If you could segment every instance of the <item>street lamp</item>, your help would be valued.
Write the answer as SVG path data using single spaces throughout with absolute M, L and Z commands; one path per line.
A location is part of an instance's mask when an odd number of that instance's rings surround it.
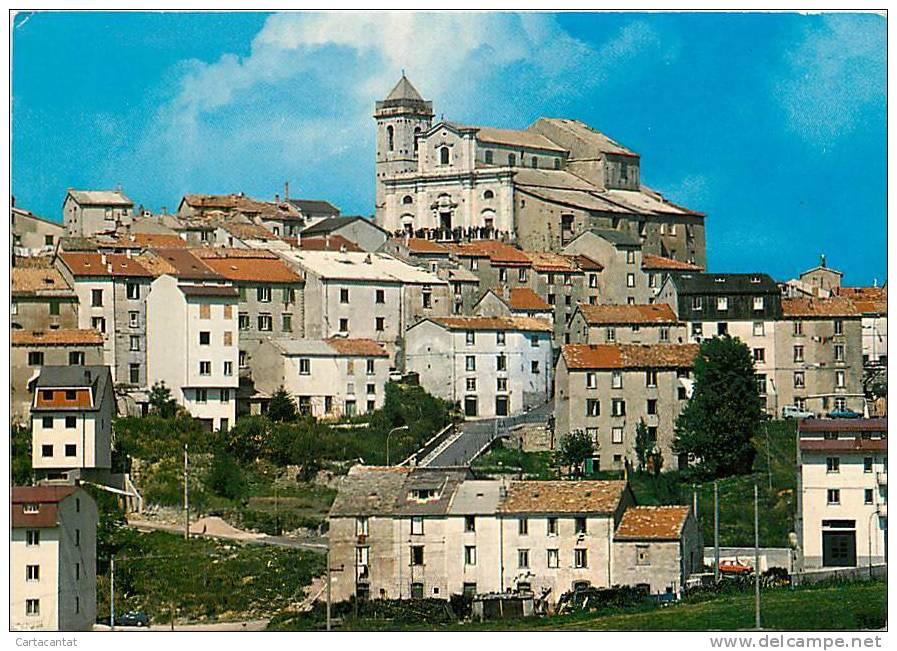
M 388 433 L 386 439 L 386 465 L 389 466 L 390 464 L 389 439 L 392 433 L 402 430 L 408 430 L 408 425 L 404 425 L 391 429 Z

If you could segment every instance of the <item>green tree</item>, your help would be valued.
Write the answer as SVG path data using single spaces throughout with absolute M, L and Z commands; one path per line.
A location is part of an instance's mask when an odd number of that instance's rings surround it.
M 643 419 L 640 419 L 636 426 L 635 441 L 635 450 L 638 463 L 638 468 L 640 472 L 645 470 L 649 455 L 652 445 L 646 424 Z
M 242 462 L 250 462 L 254 461 L 263 455 L 267 441 L 270 435 L 271 423 L 266 417 L 252 415 L 239 418 L 234 426 L 225 431 L 219 430 L 217 435 L 220 446 L 231 454 L 238 460 Z
M 248 495 L 248 484 L 245 472 L 233 455 L 224 449 L 220 449 L 215 452 L 204 483 L 207 489 L 220 496 L 235 500 L 242 500 Z
M 298 415 L 296 405 L 291 395 L 281 386 L 272 396 L 268 406 L 267 415 L 270 420 L 277 422 L 292 422 L 296 421 Z
M 647 457 L 648 461 L 647 462 L 655 478 L 659 476 L 663 467 L 663 457 L 661 451 L 655 447 L 648 453 Z
M 32 448 L 31 444 L 32 438 L 30 430 L 26 427 L 18 425 L 12 425 L 10 432 L 10 472 L 13 485 L 28 485 L 32 483 L 33 475 L 31 461 Z
M 151 388 L 149 395 L 149 405 L 154 413 L 163 418 L 173 418 L 176 414 L 178 410 L 178 406 L 169 389 L 164 382 L 156 382 Z
M 586 459 L 591 458 L 594 454 L 594 446 L 591 438 L 584 430 L 577 430 L 568 434 L 563 440 L 561 447 L 561 458 L 564 463 L 574 468 L 577 474 L 581 474 L 583 465 Z
M 694 362 L 694 392 L 677 420 L 674 450 L 678 453 L 686 453 L 696 460 L 696 473 L 706 478 L 717 478 L 751 472 L 755 451 L 751 440 L 762 424 L 762 403 L 758 389 L 753 362 L 748 347 L 738 339 L 725 336 L 704 340 Z

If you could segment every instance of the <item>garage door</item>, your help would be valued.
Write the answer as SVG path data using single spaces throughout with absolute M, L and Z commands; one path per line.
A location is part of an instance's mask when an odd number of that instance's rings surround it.
M 823 531 L 823 565 L 827 567 L 851 567 L 856 566 L 856 548 L 855 531 L 843 531 L 839 532 L 831 531 Z

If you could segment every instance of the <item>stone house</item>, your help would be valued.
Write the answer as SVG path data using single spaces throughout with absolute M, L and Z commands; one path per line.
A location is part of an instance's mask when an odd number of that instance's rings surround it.
M 285 188 L 285 200 L 298 210 L 306 226 L 310 226 L 327 218 L 336 217 L 340 215 L 340 210 L 328 201 L 322 200 L 296 199 L 289 198 L 288 185 Z
M 70 237 L 90 237 L 99 233 L 110 233 L 130 226 L 133 220 L 133 203 L 121 190 L 109 191 L 77 190 L 69 188 L 62 206 L 66 235 Z
M 887 347 L 888 343 L 887 330 L 887 293 L 886 286 L 874 287 L 839 287 L 835 295 L 851 300 L 862 316 L 862 348 L 864 365 L 873 368 L 887 366 Z
M 57 257 L 57 268 L 77 294 L 79 305 L 79 328 L 94 329 L 102 334 L 104 341 L 104 364 L 110 367 L 114 383 L 136 387 L 146 387 L 146 297 L 154 275 L 131 255 L 71 252 L 64 252 Z
M 614 577 L 622 585 L 647 585 L 652 594 L 680 594 L 689 576 L 703 572 L 703 538 L 700 525 L 689 506 L 635 506 L 626 510 L 614 535 Z
M 667 304 L 623 305 L 589 305 L 579 304 L 570 320 L 568 328 L 570 342 L 583 344 L 618 343 L 637 344 L 686 343 L 687 333 L 685 324 L 679 321 L 672 309 Z
M 648 304 L 653 295 L 648 286 L 648 277 L 642 269 L 642 238 L 628 231 L 593 228 L 578 235 L 563 247 L 564 253 L 586 255 L 597 263 L 603 270 L 597 274 L 597 303 L 608 304 Z
M 34 399 L 31 407 L 32 467 L 37 473 L 52 479 L 72 479 L 87 473 L 111 469 L 112 421 L 116 414 L 115 399 L 110 370 L 107 366 L 72 366 L 43 366 L 35 384 Z
M 388 233 L 378 226 L 373 220 L 358 216 L 337 216 L 321 220 L 305 228 L 300 234 L 300 238 L 311 237 L 340 236 L 351 242 L 366 252 L 372 252 L 379 251 L 388 240 Z
M 13 266 L 11 270 L 11 328 L 38 331 L 58 329 L 70 329 L 78 327 L 78 296 L 59 271 L 52 267 L 33 267 L 25 268 Z
M 10 629 L 18 631 L 92 631 L 96 618 L 96 532 L 98 524 L 98 513 L 95 501 L 84 489 L 71 485 L 43 485 L 11 487 L 10 506 Z
M 554 316 L 555 308 L 550 305 L 531 289 L 524 287 L 511 288 L 503 287 L 497 290 L 488 290 L 474 306 L 473 311 L 478 316 L 499 317 L 521 316 L 541 319 L 554 328 Z
M 595 469 L 623 469 L 626 461 L 636 462 L 635 448 L 636 426 L 644 420 L 651 443 L 662 454 L 664 468 L 680 467 L 683 463 L 672 451 L 675 422 L 690 395 L 692 387 L 691 372 L 699 347 L 695 344 L 569 344 L 562 347 L 555 373 L 555 411 L 557 436 L 561 439 L 573 431 L 585 431 L 596 445 Z
M 405 334 L 405 369 L 419 374 L 420 384 L 431 394 L 461 405 L 467 417 L 513 416 L 528 407 L 544 404 L 551 397 L 553 356 L 551 342 L 551 327 L 544 320 L 526 317 L 433 317 L 413 325 Z
M 16 255 L 33 256 L 52 253 L 55 249 L 60 239 L 65 233 L 65 227 L 61 224 L 38 216 L 27 210 L 15 206 L 15 200 L 13 196 L 10 212 L 10 226 L 11 244 Z
M 268 398 L 282 386 L 294 399 L 300 413 L 314 416 L 319 419 L 337 418 L 369 413 L 382 407 L 385 399 L 385 386 L 389 379 L 390 358 L 384 348 L 373 340 L 340 338 L 322 340 L 281 338 L 267 340 L 260 344 L 251 360 L 251 368 L 255 389 Z
M 16 330 L 11 331 L 10 370 L 11 398 L 11 420 L 20 424 L 29 421 L 32 402 L 34 384 L 43 366 L 84 365 L 102 365 L 104 360 L 102 335 L 94 330 L 59 329 L 42 331 Z

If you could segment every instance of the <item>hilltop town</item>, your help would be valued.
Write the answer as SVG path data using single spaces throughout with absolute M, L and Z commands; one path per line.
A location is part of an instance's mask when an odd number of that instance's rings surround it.
M 887 285 L 853 286 L 824 259 L 793 279 L 707 269 L 706 215 L 641 184 L 640 154 L 577 119 L 541 118 L 522 131 L 436 120 L 434 108 L 404 75 L 373 111 L 377 134 L 372 215 L 343 215 L 337 198 L 296 198 L 287 182 L 272 196 L 185 194 L 173 210 L 150 211 L 121 189 L 67 189 L 58 215 L 36 215 L 14 201 L 11 210 L 11 559 L 11 626 L 23 630 L 73 630 L 253 620 L 273 628 L 367 627 L 412 600 L 452 612 L 451 622 L 559 616 L 600 603 L 686 603 L 689 593 L 752 580 L 810 585 L 825 579 L 870 580 L 887 572 Z M 218 559 L 222 540 L 281 572 L 208 574 L 206 605 L 180 565 L 189 554 Z M 747 433 L 740 459 L 723 430 L 714 444 L 686 438 L 710 417 Z M 763 507 L 755 533 L 751 486 L 758 484 Z M 157 569 L 136 561 L 165 553 Z M 126 588 L 115 592 L 116 556 Z M 741 386 L 725 397 L 708 386 Z M 726 522 L 719 536 L 721 484 Z M 722 400 L 715 414 L 701 405 Z

